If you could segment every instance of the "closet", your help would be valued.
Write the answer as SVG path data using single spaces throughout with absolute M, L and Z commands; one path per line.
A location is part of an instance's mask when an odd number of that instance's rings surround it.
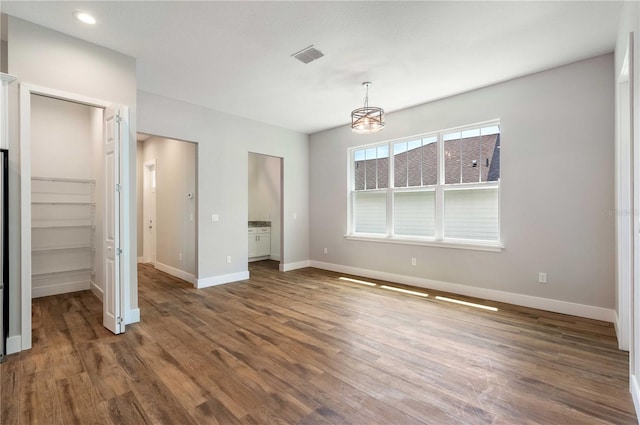
M 102 109 L 38 95 L 31 95 L 31 270 L 33 298 L 90 289 L 102 299 L 101 257 L 100 240 L 102 229 L 99 189 L 102 182 Z

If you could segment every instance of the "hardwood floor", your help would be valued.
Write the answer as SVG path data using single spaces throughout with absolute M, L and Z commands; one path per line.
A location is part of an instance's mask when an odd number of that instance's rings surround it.
M 127 327 L 126 333 L 115 337 L 101 326 L 101 304 L 89 291 L 36 299 L 33 303 L 33 350 L 9 356 L 0 367 L 0 424 L 12 424 L 323 424 L 637 424 L 628 387 L 628 354 L 617 350 L 612 324 L 462 297 L 455 298 L 498 307 L 497 313 L 435 300 L 434 290 L 425 298 L 341 280 L 339 274 L 312 269 L 279 273 L 274 262 L 251 263 L 251 280 L 201 290 L 143 264 L 139 269 L 139 301 L 143 321 Z

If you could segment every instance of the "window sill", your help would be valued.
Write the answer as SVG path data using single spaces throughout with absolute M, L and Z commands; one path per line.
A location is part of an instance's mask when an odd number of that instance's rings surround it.
M 387 243 L 424 246 L 446 248 L 484 251 L 495 252 L 502 252 L 505 248 L 501 242 L 481 242 L 466 240 L 446 240 L 446 241 L 427 239 L 394 237 L 365 234 L 347 234 L 344 239 L 359 241 Z

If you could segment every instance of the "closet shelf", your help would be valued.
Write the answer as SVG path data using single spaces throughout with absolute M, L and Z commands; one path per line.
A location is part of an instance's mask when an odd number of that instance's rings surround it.
M 34 288 L 48 288 L 46 294 L 63 293 L 80 287 L 74 284 L 87 283 L 95 278 L 95 246 L 96 217 L 95 180 L 52 177 L 32 177 L 31 219 L 32 239 L 31 253 L 32 261 L 32 280 L 35 284 Z
M 34 201 L 33 200 L 32 205 L 51 205 L 55 206 L 62 205 L 69 205 L 90 206 L 94 206 L 97 205 L 93 202 L 61 202 L 57 201 L 53 202 L 41 201 Z
M 69 178 L 47 177 L 32 177 L 31 180 L 34 181 L 58 182 L 68 183 L 91 184 L 95 184 L 95 180 L 91 179 L 75 179 Z
M 94 274 L 95 270 L 88 268 L 78 268 L 74 269 L 69 269 L 65 270 L 48 272 L 36 273 L 32 273 L 32 278 L 39 278 L 51 276 L 61 275 L 68 274 L 85 273 L 89 273 Z
M 58 229 L 95 229 L 95 225 L 32 225 L 32 230 Z
M 32 253 L 45 253 L 61 251 L 85 250 L 89 250 L 93 251 L 95 249 L 90 245 L 79 245 L 77 246 L 65 246 L 45 248 L 36 248 L 32 249 Z

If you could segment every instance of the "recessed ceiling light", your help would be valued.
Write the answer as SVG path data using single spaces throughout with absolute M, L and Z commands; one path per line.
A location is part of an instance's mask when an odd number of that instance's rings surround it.
M 84 23 L 92 25 L 96 24 L 96 19 L 91 15 L 87 13 L 77 11 L 73 13 L 73 16 L 78 20 Z

